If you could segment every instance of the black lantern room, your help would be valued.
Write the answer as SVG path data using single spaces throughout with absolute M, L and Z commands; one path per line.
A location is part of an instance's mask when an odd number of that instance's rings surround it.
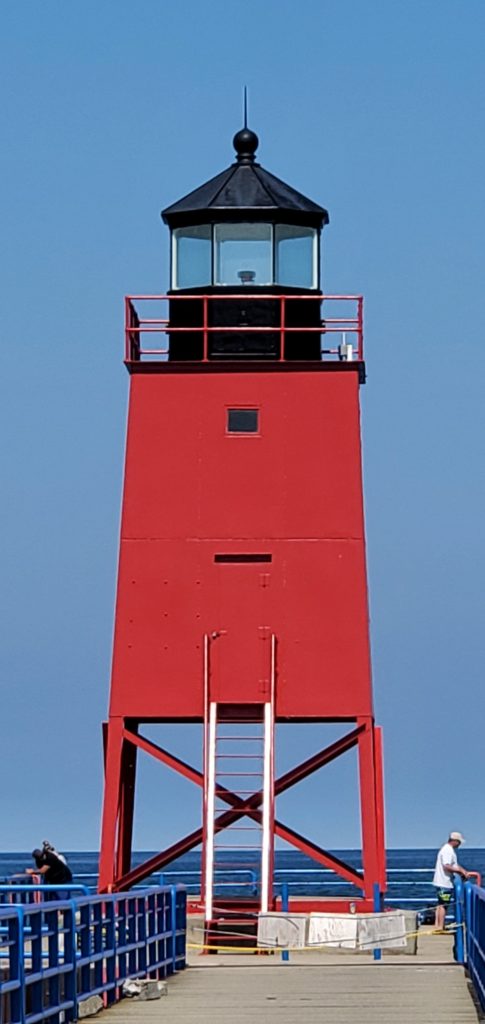
M 208 352 L 209 359 L 275 359 L 282 355 L 287 359 L 304 360 L 320 358 L 320 244 L 321 229 L 329 220 L 327 211 L 261 167 L 255 158 L 259 137 L 245 127 L 234 136 L 236 161 L 224 171 L 163 211 L 162 216 L 171 233 L 171 278 L 170 327 L 191 329 L 170 333 L 170 360 L 200 360 L 203 352 L 203 323 L 210 328 Z M 183 295 L 211 297 L 205 305 L 194 298 L 183 300 Z M 291 301 L 282 302 L 278 296 L 291 296 Z M 308 298 L 297 301 L 302 295 L 315 297 L 315 303 Z M 296 330 L 313 326 L 313 331 Z M 284 339 L 284 353 L 281 349 L 282 335 Z

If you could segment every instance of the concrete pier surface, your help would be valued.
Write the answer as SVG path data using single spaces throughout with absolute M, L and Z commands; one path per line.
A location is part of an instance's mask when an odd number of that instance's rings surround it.
M 419 938 L 417 955 L 413 957 L 386 953 L 381 962 L 375 963 L 369 954 L 333 952 L 290 953 L 290 963 L 282 962 L 280 953 L 270 955 L 236 954 L 201 955 L 195 951 L 190 954 L 188 969 L 168 981 L 168 995 L 154 1002 L 135 1002 L 123 1001 L 102 1016 L 113 1024 L 153 1024 L 166 1021 L 172 1024 L 196 1024 L 202 1022 L 225 1024 L 320 1024 L 475 1024 L 479 1019 L 463 968 L 452 961 L 452 937 L 423 935 Z

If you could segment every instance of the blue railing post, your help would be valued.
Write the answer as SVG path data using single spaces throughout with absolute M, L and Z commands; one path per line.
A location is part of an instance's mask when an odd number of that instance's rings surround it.
M 177 921 L 178 943 L 177 947 L 178 955 L 177 969 L 186 967 L 186 953 L 187 933 L 186 929 L 187 915 L 187 897 L 185 891 L 178 886 L 178 912 Z
M 49 909 L 52 904 L 46 903 L 45 924 L 47 928 L 47 938 L 48 968 L 52 973 L 49 979 L 48 988 L 48 994 L 49 1008 L 59 1006 L 60 1000 L 60 976 L 59 969 L 60 965 L 59 948 L 59 920 L 64 915 L 58 914 L 57 909 Z
M 108 992 L 107 999 L 108 1003 L 116 1001 L 117 996 L 116 985 L 116 906 L 114 898 L 110 898 L 103 903 L 104 911 L 104 922 L 105 946 L 107 954 L 106 961 L 106 980 L 108 987 Z
M 380 913 L 382 910 L 382 898 L 379 883 L 377 882 L 373 884 L 373 905 L 375 913 Z M 382 950 L 379 948 L 375 948 L 373 952 L 374 961 L 380 961 L 382 957 Z
M 23 911 L 20 907 L 15 909 L 15 916 L 8 917 L 8 936 L 10 953 L 9 968 L 10 982 L 14 984 L 10 991 L 10 1004 L 12 1016 L 12 1024 L 23 1024 L 25 1013 L 24 951 L 24 932 Z M 2 998 L 0 990 L 0 999 Z
M 285 914 L 289 912 L 289 886 L 288 882 L 283 882 L 281 886 L 281 902 L 282 910 Z M 288 962 L 290 958 L 289 949 L 283 949 L 281 957 L 283 962 Z
M 32 905 L 25 908 L 25 914 L 24 921 L 28 920 L 30 928 L 31 956 L 31 969 L 25 979 L 25 990 L 29 987 L 31 995 L 31 1009 L 34 1014 L 41 1016 L 43 1008 L 42 990 L 43 986 L 42 971 L 43 964 L 42 949 L 43 938 L 42 931 L 43 904 Z M 25 958 L 25 936 L 24 938 L 22 954 Z
M 463 902 L 463 897 L 464 889 L 461 877 L 455 874 L 454 879 L 455 903 L 455 926 L 454 947 L 453 951 L 455 961 L 462 965 L 465 963 L 464 942 L 464 925 Z
M 76 906 L 74 900 L 69 901 L 70 908 L 67 915 L 68 926 L 64 934 L 64 963 L 71 965 L 71 970 L 66 973 L 65 982 L 65 991 L 68 1001 L 72 1001 L 72 1011 L 66 1014 L 66 1021 L 78 1020 L 77 981 L 76 973 L 77 969 L 76 961 L 77 955 L 77 937 Z
M 182 886 L 178 886 L 177 891 L 178 892 L 177 899 L 177 971 L 186 967 L 187 909 L 187 895 L 186 891 Z
M 465 920 L 464 928 L 465 932 L 465 953 L 466 961 L 468 961 L 470 957 L 470 937 L 472 922 L 472 900 L 473 886 L 468 880 L 464 885 L 465 897 L 465 912 L 464 916 Z
M 177 937 L 178 911 L 177 902 L 177 888 L 174 884 L 170 890 L 171 912 L 170 916 L 171 938 L 171 947 L 172 957 L 173 973 L 177 972 Z
M 147 925 L 148 911 L 147 898 L 145 894 L 139 900 L 138 908 L 139 912 L 138 927 L 138 940 L 141 944 L 140 948 L 139 969 L 143 970 L 143 974 L 147 974 L 148 968 Z

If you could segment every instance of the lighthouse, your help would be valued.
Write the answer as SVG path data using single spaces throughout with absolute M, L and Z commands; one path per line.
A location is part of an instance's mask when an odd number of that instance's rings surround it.
M 321 277 L 322 232 L 330 219 L 326 210 L 260 166 L 257 135 L 246 126 L 233 137 L 235 157 L 226 169 L 162 211 L 170 236 L 170 281 L 166 294 L 126 297 L 125 362 L 131 376 L 109 717 L 105 727 L 105 782 L 100 865 L 100 890 L 125 888 L 139 882 L 190 850 L 201 848 L 201 901 L 208 926 L 227 910 L 228 868 L 243 888 L 233 903 L 265 912 L 278 906 L 274 880 L 274 841 L 283 840 L 353 887 L 340 908 L 372 909 L 376 894 L 385 890 L 385 866 L 381 734 L 374 720 L 370 656 L 361 451 L 359 392 L 365 379 L 362 296 L 324 294 Z M 319 770 L 322 778 L 321 798 L 314 807 L 316 829 L 325 798 L 324 767 L 354 748 L 357 754 L 362 860 L 357 868 L 332 854 L 336 841 L 330 829 L 324 843 L 303 835 L 279 819 L 278 796 Z M 190 833 L 135 868 L 131 863 L 137 756 L 140 750 L 189 779 L 200 790 L 200 816 Z M 279 724 L 287 725 L 338 724 L 340 737 L 278 777 L 274 768 Z M 199 725 L 201 767 L 192 766 L 145 735 L 145 725 Z M 300 896 L 290 904 L 299 911 L 324 907 L 325 901 Z M 171 796 L 167 787 L 160 795 L 160 833 Z

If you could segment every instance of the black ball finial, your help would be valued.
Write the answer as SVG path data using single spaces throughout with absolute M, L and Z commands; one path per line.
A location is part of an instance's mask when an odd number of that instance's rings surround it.
M 233 144 L 236 151 L 238 162 L 252 163 L 255 159 L 255 155 L 259 142 L 258 135 L 246 127 L 236 133 L 233 140 Z

